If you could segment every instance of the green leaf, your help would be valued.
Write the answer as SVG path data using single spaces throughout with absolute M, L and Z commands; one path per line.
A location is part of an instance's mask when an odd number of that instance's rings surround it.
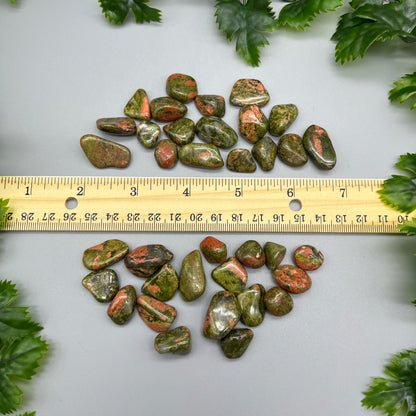
M 384 41 L 399 36 L 403 38 L 412 40 L 416 38 L 414 31 L 416 26 L 416 1 L 412 0 L 402 0 L 380 5 L 376 1 L 374 4 L 366 3 L 350 13 L 344 14 L 340 19 L 336 31 L 331 39 L 338 41 L 335 50 L 336 61 L 342 64 L 364 56 L 369 47 L 376 41 Z
M 135 17 L 136 23 L 153 22 L 161 22 L 161 11 L 145 4 L 150 2 L 150 0 L 99 0 L 100 5 L 105 16 L 111 23 L 118 24 L 123 24 L 131 9 Z
M 377 409 L 389 416 L 393 416 L 406 405 L 407 407 L 407 416 L 416 416 L 416 350 L 408 350 L 393 356 L 391 362 L 385 368 L 384 373 L 390 378 L 373 378 L 372 382 L 367 391 L 363 393 L 365 397 L 362 401 L 362 405 L 370 409 Z
M 405 155 L 401 155 L 400 158 L 399 162 L 398 162 L 394 165 L 399 169 L 406 171 L 411 174 L 412 177 L 416 177 L 416 153 L 410 154 L 412 153 L 408 153 Z
M 8 281 L 2 280 L 4 281 L 0 281 L 0 346 L 8 344 L 12 340 L 21 337 L 33 334 L 41 330 L 42 328 L 37 322 L 32 321 L 28 313 L 28 307 L 14 307 L 10 306 L 14 301 L 18 295 L 15 285 Z
M 260 62 L 260 50 L 259 48 L 269 44 L 264 32 L 271 32 L 275 29 L 277 24 L 276 17 L 272 9 L 270 0 L 247 0 L 243 3 L 239 0 L 218 0 L 215 5 L 216 9 L 215 15 L 219 28 L 230 42 L 235 38 L 236 40 L 236 50 L 247 62 L 253 66 L 258 66 Z
M 29 380 L 36 374 L 36 370 L 39 366 L 39 362 L 48 349 L 48 344 L 39 337 L 27 336 L 13 341 L 8 344 L 3 346 L 0 351 L 0 414 L 6 414 L 15 411 L 17 406 L 21 404 L 21 397 L 23 393 L 15 383 L 13 379 L 17 378 Z
M 402 225 L 401 223 L 398 227 L 401 232 L 407 233 L 407 235 L 416 235 L 416 218 L 412 218 L 412 220 L 410 221 L 405 221 Z
M 315 17 L 319 14 L 335 10 L 339 7 L 343 5 L 343 0 L 295 0 L 284 6 L 279 13 L 278 24 L 283 26 L 286 25 L 298 30 L 301 29 L 303 30 L 308 27 Z
M 398 175 L 393 175 L 392 178 L 388 179 L 383 183 L 382 187 L 378 192 L 382 201 L 396 210 L 409 214 L 416 209 L 416 179 Z
M 401 103 L 406 101 L 411 98 L 414 100 L 411 106 L 411 110 L 416 109 L 416 72 L 404 75 L 399 81 L 394 82 L 395 87 L 389 91 L 389 97 L 390 101 L 397 101 Z
M 7 207 L 9 201 L 8 199 L 4 200 L 5 199 L 0 198 L 0 222 L 4 220 L 5 213 L 6 213 L 8 209 L 8 205 Z

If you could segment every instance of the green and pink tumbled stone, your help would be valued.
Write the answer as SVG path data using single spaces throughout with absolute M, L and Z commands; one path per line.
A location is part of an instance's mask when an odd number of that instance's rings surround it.
M 277 145 L 270 137 L 266 136 L 261 139 L 255 143 L 252 149 L 252 155 L 256 161 L 264 171 L 269 171 L 273 169 L 275 163 L 277 152 Z
M 227 168 L 231 171 L 242 173 L 252 173 L 256 171 L 257 166 L 252 156 L 250 151 L 247 149 L 237 148 L 239 149 L 234 149 L 229 152 L 226 163 Z
M 253 268 L 257 268 L 261 267 L 265 264 L 266 258 L 264 251 L 260 244 L 254 240 L 248 240 L 239 247 L 236 251 L 235 255 L 238 260 L 245 266 Z
M 236 326 L 240 318 L 241 313 L 238 304 L 237 299 L 230 291 L 221 291 L 214 294 L 209 305 L 203 327 L 203 333 L 206 338 L 222 339 Z
M 167 80 L 166 87 L 167 94 L 171 97 L 181 102 L 188 102 L 194 99 L 197 95 L 197 84 L 194 78 L 188 75 L 176 73 L 169 76 Z
M 160 135 L 161 131 L 159 125 L 151 121 L 145 121 L 140 122 L 137 126 L 137 139 L 144 147 L 149 148 L 154 148 Z
M 277 152 L 280 159 L 285 163 L 290 166 L 297 167 L 305 165 L 308 161 L 308 157 L 303 145 L 302 139 L 299 135 L 295 134 L 286 134 L 281 136 L 278 142 L 277 147 Z
M 104 268 L 120 260 L 128 253 L 129 249 L 128 245 L 122 241 L 115 239 L 111 239 L 113 240 L 108 240 L 95 246 L 89 248 L 84 251 L 82 260 L 84 265 L 87 269 L 94 270 L 99 270 Z
M 282 316 L 288 313 L 292 310 L 294 305 L 293 300 L 291 296 L 288 292 L 283 289 L 279 287 L 273 287 L 266 292 L 263 299 L 265 307 L 270 314 L 277 316 Z
M 157 332 L 161 332 L 165 331 L 169 329 L 176 318 L 177 314 L 176 309 L 172 306 L 153 298 L 146 295 L 140 295 L 137 299 L 137 306 L 139 314 L 143 321 L 152 329 Z
M 187 112 L 187 107 L 179 101 L 173 98 L 169 97 L 161 97 L 153 99 L 150 103 L 151 115 L 156 121 L 165 122 L 169 122 L 174 121 L 182 117 L 184 117 Z
M 238 139 L 237 133 L 225 122 L 221 119 L 217 117 L 201 117 L 196 126 L 196 133 L 200 139 L 207 143 L 212 144 L 220 148 L 229 148 L 235 145 Z
M 201 114 L 205 116 L 210 116 L 223 117 L 225 113 L 225 101 L 224 97 L 217 95 L 197 95 L 195 99 L 195 103 L 197 107 Z
M 161 354 L 169 353 L 186 354 L 191 351 L 191 334 L 189 328 L 183 326 L 163 332 L 157 335 L 155 339 L 154 346 L 157 352 Z
M 294 260 L 297 266 L 306 271 L 312 271 L 318 269 L 323 264 L 324 258 L 323 254 L 318 250 L 314 247 L 310 245 L 302 245 L 295 250 L 294 255 Z
M 264 287 L 260 284 L 254 284 L 237 295 L 238 302 L 241 313 L 241 321 L 246 325 L 253 327 L 260 325 L 263 322 L 265 314 L 265 308 L 264 304 L 263 299 L 265 292 Z
M 243 106 L 248 105 L 255 104 L 259 106 L 264 106 L 270 101 L 270 97 L 268 92 L 264 86 L 261 81 L 254 79 L 239 79 L 234 85 L 231 92 L 230 99 L 230 103 L 237 106 Z
M 302 293 L 306 291 L 311 287 L 312 283 L 311 279 L 305 271 L 298 267 L 290 265 L 282 265 L 273 270 L 273 276 L 280 287 L 287 291 L 291 293 Z
M 196 249 L 184 257 L 180 273 L 179 288 L 182 298 L 186 301 L 192 301 L 200 297 L 204 293 L 206 286 L 206 278 L 203 266 L 201 253 Z
M 260 139 L 265 136 L 268 130 L 269 123 L 267 118 L 258 105 L 253 104 L 242 107 L 239 112 L 239 130 L 242 136 L 250 142 L 255 143 Z
M 80 142 L 81 147 L 88 159 L 95 167 L 100 168 L 114 167 L 117 168 L 124 168 L 128 166 L 131 158 L 131 152 L 127 147 L 112 141 L 90 134 L 88 134 L 81 137 Z
M 242 264 L 235 257 L 231 257 L 222 264 L 218 266 L 213 270 L 211 274 L 213 279 L 226 290 L 235 294 L 237 294 L 242 291 L 245 287 L 247 282 L 248 275 L 246 270 Z
M 114 117 L 112 118 L 101 118 L 96 121 L 96 124 L 98 129 L 112 134 L 124 136 L 133 135 L 136 133 L 136 126 L 135 122 L 132 118 L 128 117 Z
M 136 292 L 133 286 L 127 285 L 119 290 L 109 306 L 107 312 L 108 315 L 116 324 L 121 325 L 125 324 L 131 317 L 133 313 L 136 303 Z
M 141 289 L 142 293 L 163 302 L 170 300 L 173 297 L 177 290 L 179 285 L 179 278 L 175 270 L 171 264 L 167 263 L 161 267 L 158 271 L 146 280 Z
M 207 261 L 210 263 L 222 263 L 226 260 L 227 256 L 227 248 L 226 244 L 212 236 L 207 236 L 200 244 L 200 248 Z
M 110 269 L 105 269 L 103 270 L 93 271 L 83 278 L 82 284 L 92 295 L 98 302 L 103 303 L 110 302 L 114 297 L 117 293 L 119 289 L 119 281 L 117 275 L 115 271 Z
M 298 116 L 298 109 L 296 105 L 292 104 L 283 104 L 281 105 L 276 105 L 272 108 L 271 113 L 269 119 L 269 128 L 270 134 L 277 136 L 282 135 Z
M 303 146 L 319 168 L 327 170 L 334 168 L 336 161 L 336 154 L 328 134 L 325 129 L 317 125 L 312 125 L 308 127 L 303 136 Z
M 176 145 L 181 146 L 191 143 L 193 141 L 195 134 L 195 125 L 192 119 L 185 118 L 180 118 L 172 123 L 165 125 L 163 129 L 165 133 Z
M 134 118 L 142 120 L 150 120 L 151 115 L 150 111 L 150 107 L 148 97 L 146 91 L 143 89 L 138 89 L 126 105 L 124 109 L 124 113 L 128 116 Z
M 280 265 L 286 253 L 286 248 L 283 246 L 279 244 L 272 242 L 267 242 L 264 246 L 264 250 L 266 257 L 266 263 L 267 267 L 273 271 L 274 270 Z
M 213 169 L 221 168 L 225 164 L 218 149 L 215 145 L 211 144 L 197 143 L 191 143 L 181 147 L 178 152 L 179 160 L 184 164 L 189 166 Z
M 235 359 L 240 358 L 244 354 L 252 340 L 254 335 L 253 331 L 251 329 L 243 328 L 235 328 L 225 337 L 220 341 L 221 348 L 225 356 L 230 359 Z
M 178 160 L 178 153 L 177 146 L 172 140 L 168 139 L 161 139 L 157 144 L 154 153 L 155 158 L 157 163 L 159 167 L 168 169 L 173 168 L 176 164 Z

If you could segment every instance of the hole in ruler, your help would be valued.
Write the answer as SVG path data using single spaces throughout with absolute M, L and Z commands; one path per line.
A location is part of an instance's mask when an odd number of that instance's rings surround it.
M 69 197 L 65 202 L 65 205 L 67 209 L 75 209 L 77 207 L 78 203 L 77 199 L 73 197 Z
M 290 201 L 289 206 L 292 211 L 299 211 L 302 207 L 301 201 L 297 199 L 294 199 Z

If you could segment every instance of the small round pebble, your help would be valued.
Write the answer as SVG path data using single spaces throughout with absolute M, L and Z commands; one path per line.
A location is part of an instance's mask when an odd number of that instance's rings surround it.
M 291 293 L 302 293 L 306 291 L 311 287 L 312 283 L 311 279 L 305 271 L 298 267 L 291 265 L 282 265 L 274 270 L 273 275 L 276 281 L 280 287 Z
M 200 244 L 200 248 L 204 256 L 209 263 L 223 263 L 227 258 L 227 248 L 226 244 L 212 236 L 207 236 Z
M 293 308 L 293 299 L 290 294 L 286 291 L 279 287 L 273 287 L 266 292 L 263 299 L 267 311 L 273 315 L 277 316 L 281 316 L 285 315 L 290 312 Z
M 294 255 L 294 260 L 297 266 L 304 270 L 308 271 L 312 271 L 318 269 L 323 264 L 324 258 L 323 254 L 318 250 L 314 247 L 310 245 L 302 245 L 295 250 Z
M 158 165 L 162 168 L 170 168 L 174 167 L 177 163 L 178 159 L 178 153 L 177 146 L 172 140 L 168 139 L 161 139 L 158 143 L 155 149 L 154 154 L 156 160 Z
M 237 249 L 235 254 L 238 260 L 244 265 L 253 268 L 260 268 L 265 264 L 266 258 L 264 251 L 260 244 L 254 240 L 249 240 L 244 243 Z

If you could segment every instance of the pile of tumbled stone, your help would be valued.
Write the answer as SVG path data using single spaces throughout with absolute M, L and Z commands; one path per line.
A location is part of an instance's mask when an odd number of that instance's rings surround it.
M 147 93 L 144 89 L 138 89 L 123 109 L 126 117 L 103 118 L 96 121 L 98 129 L 111 134 L 120 136 L 137 135 L 138 140 L 145 148 L 154 149 L 155 158 L 160 168 L 173 168 L 177 163 L 178 159 L 187 166 L 215 169 L 225 165 L 219 149 L 229 149 L 237 144 L 238 133 L 222 119 L 225 113 L 225 98 L 217 95 L 198 95 L 197 83 L 192 76 L 176 73 L 168 77 L 166 84 L 167 97 L 159 97 L 149 101 Z M 292 166 L 301 166 L 307 163 L 309 157 L 322 169 L 332 169 L 336 162 L 336 155 L 331 141 L 325 129 L 317 125 L 312 125 L 307 128 L 302 137 L 293 133 L 284 134 L 299 114 L 295 104 L 282 104 L 273 106 L 268 119 L 261 109 L 271 99 L 263 83 L 255 79 L 240 79 L 233 86 L 229 100 L 232 105 L 240 106 L 238 128 L 240 135 L 253 145 L 251 151 L 244 148 L 235 148 L 227 154 L 226 167 L 231 171 L 249 173 L 254 172 L 258 164 L 264 172 L 272 170 L 277 156 L 286 164 Z M 116 142 L 102 138 L 93 134 L 86 134 L 81 139 L 81 147 L 92 164 L 99 168 L 111 167 L 124 168 L 130 163 L 131 153 L 127 147 Z M 185 104 L 193 101 L 202 116 L 197 123 L 185 116 L 188 110 Z M 161 128 L 156 122 L 168 123 L 163 126 L 163 130 L 168 138 L 160 140 Z M 277 145 L 271 137 L 265 135 L 269 132 L 272 136 L 280 136 Z M 193 142 L 196 134 L 204 142 L 200 143 Z M 134 119 L 139 120 L 137 127 Z
M 131 251 L 125 242 L 115 239 L 106 241 L 84 251 L 83 265 L 93 271 L 83 278 L 82 283 L 99 303 L 111 302 L 106 313 L 116 324 L 123 325 L 128 322 L 137 308 L 139 315 L 147 326 L 158 333 L 154 342 L 155 349 L 160 353 L 188 353 L 191 349 L 191 334 L 189 328 L 182 326 L 170 329 L 177 315 L 177 310 L 165 302 L 171 300 L 178 289 L 183 300 L 189 302 L 196 301 L 205 291 L 207 282 L 201 252 L 209 263 L 218 264 L 211 272 L 212 279 L 224 289 L 215 293 L 210 302 L 203 327 L 203 335 L 208 338 L 219 340 L 222 350 L 227 358 L 239 358 L 244 354 L 253 337 L 253 330 L 249 328 L 235 328 L 239 322 L 249 327 L 257 327 L 263 322 L 266 311 L 275 316 L 284 316 L 293 309 L 293 299 L 291 295 L 305 292 L 310 288 L 312 283 L 309 272 L 320 267 L 324 259 L 322 253 L 312 246 L 304 245 L 297 248 L 294 252 L 293 258 L 296 265 L 281 264 L 286 253 L 286 247 L 273 242 L 268 242 L 262 247 L 256 240 L 248 240 L 237 249 L 234 256 L 228 257 L 226 244 L 209 235 L 200 244 L 200 250 L 194 250 L 184 257 L 179 275 L 170 263 L 174 255 L 162 244 L 153 244 L 140 246 Z M 145 279 L 139 297 L 132 284 L 121 287 L 116 272 L 106 267 L 124 258 L 125 267 L 134 275 Z M 267 290 L 259 282 L 246 288 L 248 277 L 246 267 L 259 268 L 265 265 L 270 269 L 277 285 Z

